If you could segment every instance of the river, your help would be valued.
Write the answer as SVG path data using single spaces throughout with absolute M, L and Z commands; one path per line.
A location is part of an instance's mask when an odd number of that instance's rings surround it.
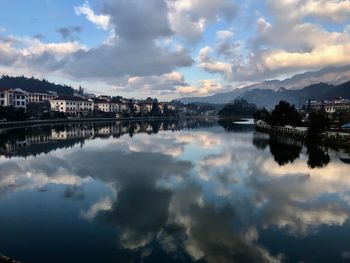
M 242 262 L 350 262 L 350 156 L 348 150 L 311 146 L 306 147 L 303 143 L 289 138 L 272 136 L 254 131 L 254 126 L 240 122 L 236 124 L 200 120 L 178 120 L 180 121 L 124 122 L 100 124 L 80 124 L 58 125 L 6 130 L 0 131 L 0 253 L 25 263 L 59 263 L 158 262 L 208 262 L 213 263 Z

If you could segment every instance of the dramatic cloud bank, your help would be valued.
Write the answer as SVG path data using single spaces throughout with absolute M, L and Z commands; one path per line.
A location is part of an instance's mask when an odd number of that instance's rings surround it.
M 154 94 L 171 98 L 184 94 L 193 95 L 208 95 L 221 89 L 204 89 L 200 83 L 208 79 L 217 82 L 218 87 L 240 87 L 244 83 L 253 83 L 309 70 L 315 70 L 329 66 L 342 66 L 347 64 L 350 58 L 350 30 L 348 26 L 350 15 L 350 2 L 345 0 L 296 0 L 286 1 L 270 0 L 263 2 L 255 0 L 242 3 L 232 0 L 151 0 L 146 2 L 139 0 L 101 0 L 91 3 L 85 1 L 80 5 L 70 7 L 66 14 L 74 24 L 66 24 L 62 21 L 61 26 L 52 26 L 52 31 L 61 38 L 55 39 L 38 26 L 38 32 L 14 33 L 16 28 L 7 28 L 15 23 L 0 25 L 0 69 L 2 73 L 49 75 L 64 81 L 91 83 L 91 87 L 103 93 L 102 89 L 96 88 L 96 83 L 103 83 L 111 90 L 133 95 Z

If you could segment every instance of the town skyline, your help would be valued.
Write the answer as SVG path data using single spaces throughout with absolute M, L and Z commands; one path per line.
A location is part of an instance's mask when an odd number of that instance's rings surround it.
M 301 0 L 285 1 L 270 0 L 264 2 L 252 0 L 241 3 L 231 0 L 209 1 L 187 0 L 154 0 L 145 2 L 141 1 L 78 0 L 70 1 L 32 1 L 24 3 L 15 0 L 0 3 L 0 40 L 0 73 L 13 76 L 20 75 L 47 79 L 52 82 L 69 84 L 76 88 L 81 85 L 89 92 L 109 95 L 118 94 L 126 97 L 145 98 L 149 96 L 167 100 L 190 96 L 206 96 L 219 92 L 224 92 L 268 79 L 282 79 L 302 72 L 316 70 L 324 67 L 345 65 L 349 60 L 350 37 L 349 33 L 350 1 Z

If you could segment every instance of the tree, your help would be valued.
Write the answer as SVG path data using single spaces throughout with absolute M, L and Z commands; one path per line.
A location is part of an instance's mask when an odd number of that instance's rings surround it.
M 158 104 L 158 100 L 156 99 L 154 99 L 152 104 L 152 108 L 150 114 L 151 116 L 155 116 L 156 117 L 161 115 L 161 111 Z
M 273 125 L 284 126 L 286 125 L 297 126 L 301 124 L 301 116 L 295 108 L 294 105 L 290 105 L 288 102 L 284 101 L 280 101 L 278 105 L 275 106 L 274 110 L 273 110 L 269 119 L 269 124 Z
M 333 120 L 339 122 L 340 124 L 341 125 L 347 123 L 349 123 L 350 121 L 350 112 L 347 110 L 338 110 L 333 113 L 332 118 Z
M 224 108 L 219 111 L 218 114 L 221 118 L 238 117 L 252 116 L 253 115 L 257 108 L 255 104 L 248 103 L 245 99 L 241 98 L 242 99 L 235 99 L 233 103 L 228 104 L 224 106 Z
M 4 107 L 0 106 L 0 120 L 6 119 L 8 121 L 23 121 L 28 119 L 29 117 L 28 115 L 23 108 L 16 108 L 12 106 L 8 107 Z
M 311 112 L 309 116 L 309 121 L 308 138 L 307 138 L 309 141 L 318 140 L 320 136 L 321 133 L 328 129 L 330 125 L 330 121 L 327 114 L 319 111 L 317 112 Z
M 261 108 L 263 109 L 259 109 L 255 111 L 253 117 L 254 115 L 254 120 L 259 121 L 257 120 L 261 120 L 267 122 L 270 118 L 270 112 L 265 108 Z
M 129 111 L 131 116 L 133 116 L 135 111 L 134 108 L 134 104 L 132 100 L 128 100 L 128 105 Z

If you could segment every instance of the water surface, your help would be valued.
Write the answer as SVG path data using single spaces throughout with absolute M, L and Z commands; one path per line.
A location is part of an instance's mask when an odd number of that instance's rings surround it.
M 187 120 L 172 122 L 122 122 L 106 124 L 59 125 L 0 131 L 0 253 L 10 256 L 25 263 L 88 262 L 345 262 L 350 261 L 350 157 L 346 150 L 312 146 L 307 147 L 300 142 L 288 138 L 271 136 L 255 132 L 252 125 Z

